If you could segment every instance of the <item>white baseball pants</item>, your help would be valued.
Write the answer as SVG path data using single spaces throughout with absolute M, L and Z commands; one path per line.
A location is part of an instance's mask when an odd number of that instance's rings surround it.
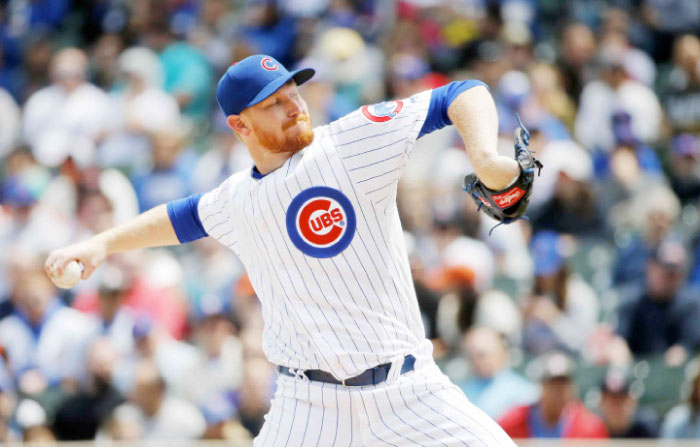
M 461 390 L 456 386 L 431 361 L 401 376 L 389 375 L 390 379 L 376 386 L 348 387 L 282 375 L 277 379 L 277 390 L 261 431 L 254 441 L 254 446 L 516 446 L 497 423 L 470 402 Z

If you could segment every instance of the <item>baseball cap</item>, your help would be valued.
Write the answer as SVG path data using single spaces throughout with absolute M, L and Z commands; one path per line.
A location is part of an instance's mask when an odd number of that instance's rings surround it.
M 225 116 L 240 114 L 243 110 L 264 100 L 276 91 L 292 78 L 299 86 L 314 76 L 315 70 L 311 68 L 303 68 L 290 72 L 280 63 L 270 56 L 258 54 L 246 58 L 230 66 L 221 78 L 217 87 L 217 100 Z
M 559 351 L 555 351 L 543 355 L 539 360 L 540 365 L 539 376 L 540 381 L 546 381 L 556 379 L 572 379 L 574 372 L 574 365 L 570 357 L 564 353 Z
M 603 379 L 601 386 L 601 391 L 607 393 L 615 395 L 625 395 L 629 393 L 632 383 L 632 379 L 626 372 L 619 369 L 612 369 L 608 371 Z
M 700 156 L 700 139 L 694 135 L 686 133 L 687 134 L 681 134 L 675 137 L 672 142 L 672 146 L 673 154 L 677 156 L 687 156 L 696 158 Z
M 536 233 L 531 242 L 531 249 L 535 267 L 535 276 L 547 276 L 555 274 L 565 262 L 565 256 L 563 248 L 563 243 L 558 233 L 547 230 Z
M 666 269 L 680 271 L 686 267 L 688 257 L 686 250 L 683 245 L 679 242 L 671 240 L 667 240 L 658 245 L 652 252 L 652 258 L 658 263 Z

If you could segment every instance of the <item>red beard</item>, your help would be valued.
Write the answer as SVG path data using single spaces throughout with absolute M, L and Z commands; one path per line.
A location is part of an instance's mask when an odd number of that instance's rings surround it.
M 261 129 L 254 125 L 253 126 L 254 131 L 261 145 L 272 152 L 277 153 L 295 153 L 311 144 L 314 138 L 314 133 L 312 129 L 310 118 L 306 115 L 301 115 L 287 122 L 282 125 L 283 134 L 272 133 Z M 305 122 L 309 124 L 303 131 L 295 133 L 292 135 L 287 135 L 286 130 L 299 122 Z

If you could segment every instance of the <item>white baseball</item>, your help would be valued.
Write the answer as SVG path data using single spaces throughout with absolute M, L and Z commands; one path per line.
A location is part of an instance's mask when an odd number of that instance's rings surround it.
M 82 267 L 80 263 L 72 259 L 63 269 L 63 274 L 60 276 L 53 275 L 51 278 L 52 282 L 58 287 L 64 289 L 68 289 L 74 287 L 79 281 L 81 277 L 82 271 Z

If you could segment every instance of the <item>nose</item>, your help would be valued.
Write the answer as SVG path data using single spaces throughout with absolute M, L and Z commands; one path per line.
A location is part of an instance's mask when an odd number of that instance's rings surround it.
M 287 111 L 288 116 L 291 117 L 295 117 L 303 113 L 303 108 L 300 100 L 290 99 Z

